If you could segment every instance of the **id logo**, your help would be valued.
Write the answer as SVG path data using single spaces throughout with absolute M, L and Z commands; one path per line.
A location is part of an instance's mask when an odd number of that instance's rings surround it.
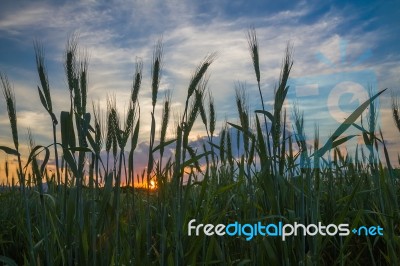
M 357 60 L 353 63 L 348 62 L 347 57 L 347 42 L 342 40 L 339 43 L 339 53 L 340 59 L 338 63 L 334 63 L 321 53 L 317 53 L 316 58 L 321 62 L 328 66 L 330 70 L 328 74 L 298 77 L 289 79 L 288 84 L 290 87 L 288 93 L 288 100 L 291 105 L 296 105 L 304 115 L 304 128 L 309 144 L 312 144 L 314 139 L 314 125 L 318 126 L 320 146 L 323 146 L 330 136 L 346 118 L 350 116 L 353 111 L 378 91 L 376 75 L 371 69 L 361 69 L 361 63 L 371 56 L 371 52 L 367 51 L 361 54 Z M 353 155 L 357 142 L 357 138 L 353 138 L 345 143 L 346 151 Z M 353 127 L 351 127 L 342 135 L 361 135 L 361 132 Z M 375 110 L 379 110 L 378 105 L 378 98 L 373 102 Z M 363 119 L 364 128 L 368 129 L 368 124 L 367 119 Z M 378 117 L 379 113 L 378 111 L 375 116 Z

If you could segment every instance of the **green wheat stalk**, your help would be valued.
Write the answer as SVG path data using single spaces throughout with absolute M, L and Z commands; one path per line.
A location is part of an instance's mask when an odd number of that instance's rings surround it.
M 6 101 L 7 110 L 15 149 L 17 151 L 18 165 L 18 173 L 19 181 L 23 195 L 24 204 L 25 210 L 25 220 L 28 232 L 29 250 L 29 256 L 32 261 L 32 265 L 36 265 L 35 258 L 35 252 L 33 244 L 31 224 L 29 207 L 28 202 L 25 186 L 25 176 L 23 172 L 20 152 L 19 151 L 19 146 L 17 125 L 16 104 L 15 95 L 7 76 L 0 72 L 0 79 L 2 84 L 3 90 L 3 95 Z

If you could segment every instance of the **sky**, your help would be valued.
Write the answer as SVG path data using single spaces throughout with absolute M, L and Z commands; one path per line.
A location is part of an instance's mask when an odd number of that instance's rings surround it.
M 143 82 L 139 97 L 141 109 L 141 122 L 140 143 L 137 153 L 138 163 L 144 162 L 150 129 L 151 95 L 151 64 L 154 44 L 162 37 L 164 56 L 163 69 L 155 121 L 160 121 L 163 97 L 166 92 L 171 92 L 175 117 L 182 113 L 188 85 L 197 66 L 209 53 L 216 52 L 218 56 L 209 69 L 209 88 L 215 100 L 217 119 L 217 128 L 222 128 L 224 121 L 238 123 L 235 101 L 235 88 L 244 85 L 251 112 L 261 107 L 256 81 L 246 37 L 247 30 L 253 26 L 256 30 L 260 51 L 261 85 L 267 111 L 272 109 L 274 90 L 278 82 L 283 55 L 288 44 L 292 46 L 294 63 L 291 74 L 290 85 L 286 106 L 289 120 L 295 104 L 304 114 L 306 122 L 306 132 L 312 140 L 315 125 L 319 126 L 321 139 L 334 131 L 338 123 L 351 113 L 368 94 L 368 90 L 373 93 L 388 88 L 379 101 L 379 121 L 392 158 L 396 160 L 400 145 L 400 134 L 394 125 L 390 109 L 392 95 L 400 95 L 400 78 L 399 27 L 400 1 L 291 1 L 247 0 L 163 1 L 152 0 L 70 1 L 23 1 L 3 0 L 0 4 L 0 71 L 9 77 L 16 94 L 19 136 L 22 144 L 27 143 L 27 129 L 31 128 L 36 144 L 47 145 L 51 143 L 51 122 L 39 99 L 36 89 L 40 82 L 36 72 L 33 41 L 40 41 L 44 48 L 55 114 L 69 110 L 69 96 L 63 63 L 67 39 L 74 34 L 78 35 L 79 48 L 89 55 L 89 81 L 88 102 L 95 101 L 106 109 L 107 95 L 115 95 L 119 111 L 122 115 L 127 107 L 137 58 L 143 60 Z M 13 146 L 4 98 L 0 103 L 0 145 Z M 200 122 L 194 126 L 193 140 L 204 138 L 205 132 Z M 0 151 L 0 179 L 4 169 L 5 154 Z M 169 138 L 173 136 L 174 130 L 171 126 L 168 131 Z M 21 150 L 27 153 L 26 145 Z

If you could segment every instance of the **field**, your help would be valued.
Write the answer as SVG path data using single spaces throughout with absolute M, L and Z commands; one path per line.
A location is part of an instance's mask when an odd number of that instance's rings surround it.
M 306 142 L 301 105 L 295 109 L 290 127 L 284 101 L 290 88 L 287 83 L 293 65 L 292 50 L 289 44 L 284 56 L 272 110 L 266 110 L 260 83 L 261 77 L 257 37 L 254 30 L 249 30 L 247 37 L 256 80 L 262 109 L 250 110 L 245 93 L 240 86 L 236 91 L 236 104 L 239 123 L 228 122 L 220 132 L 216 132 L 216 114 L 212 94 L 208 92 L 207 73 L 217 54 L 207 55 L 194 71 L 189 85 L 182 115 L 173 122 L 171 118 L 171 98 L 168 94 L 161 103 L 158 94 L 163 64 L 163 48 L 161 40 L 154 47 L 152 66 L 152 123 L 148 140 L 150 144 L 147 169 L 138 173 L 133 163 L 140 130 L 140 109 L 138 94 L 141 87 L 143 62 L 137 61 L 132 87 L 130 103 L 125 114 L 119 115 L 114 98 L 109 98 L 105 117 L 101 116 L 100 106 L 87 104 L 87 58 L 79 56 L 77 38 L 71 37 L 67 45 L 64 62 L 70 102 L 70 110 L 54 113 L 43 48 L 39 43 L 35 44 L 36 62 L 40 83 L 38 87 L 39 98 L 52 123 L 53 142 L 37 145 L 31 137 L 29 158 L 21 158 L 18 134 L 17 113 L 13 88 L 5 73 L 0 74 L 12 134 L 9 147 L 1 146 L 1 150 L 18 161 L 17 179 L 0 190 L 0 262 L 9 265 L 210 265 L 396 265 L 400 262 L 399 171 L 391 164 L 384 137 L 376 125 L 376 109 L 374 102 L 385 90 L 376 93 L 360 106 L 337 128 L 332 128 L 332 134 L 326 143 L 320 143 L 317 128 L 312 143 Z M 245 234 L 233 236 L 204 235 L 201 230 L 198 236 L 188 235 L 188 223 L 195 218 L 195 224 L 267 223 L 304 224 L 348 224 L 350 230 L 362 226 L 381 226 L 384 234 L 355 235 L 304 235 L 290 236 L 284 241 L 279 237 L 255 235 L 250 241 Z M 342 149 L 353 136 L 345 134 L 350 127 L 357 129 L 365 142 L 356 149 L 355 154 L 345 154 Z M 202 124 L 208 133 L 202 147 L 193 147 L 189 137 L 195 123 Z M 399 105 L 394 96 L 392 110 L 395 126 L 400 130 Z M 166 134 L 168 127 L 177 133 L 169 140 Z M 172 157 L 164 156 L 165 150 L 173 147 L 174 152 Z M 135 178 L 142 183 L 144 187 L 133 186 Z M 156 113 L 156 105 L 162 106 L 162 114 Z M 160 125 L 155 122 L 158 115 L 162 117 Z M 57 132 L 61 132 L 61 139 L 57 139 Z M 49 165 L 53 157 L 56 165 Z M 11 174 L 6 171 L 8 181 Z

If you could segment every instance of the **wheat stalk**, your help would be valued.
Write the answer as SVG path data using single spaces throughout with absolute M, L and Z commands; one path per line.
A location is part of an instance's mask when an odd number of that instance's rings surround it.
M 162 118 L 160 134 L 160 160 L 162 160 L 162 158 L 164 151 L 164 146 L 168 124 L 170 116 L 171 98 L 171 94 L 169 90 L 167 93 L 166 91 L 164 102 L 162 113 Z
M 0 72 L 0 77 L 3 89 L 3 94 L 6 101 L 7 108 L 8 114 L 9 119 L 12 132 L 12 135 L 15 148 L 16 148 L 17 151 L 19 147 L 18 134 L 17 125 L 16 104 L 15 95 L 13 90 L 10 84 L 7 76 L 1 73 Z
M 246 154 L 248 154 L 249 150 L 249 137 L 247 133 L 250 129 L 249 118 L 249 109 L 245 92 L 246 91 L 245 86 L 243 83 L 238 83 L 236 89 L 235 87 L 236 98 L 236 102 L 239 115 L 240 122 L 243 129 L 243 141 Z
M 152 102 L 153 108 L 155 105 L 157 100 L 157 96 L 161 77 L 162 71 L 163 47 L 162 42 L 162 38 L 160 38 L 155 45 L 153 55 L 152 79 Z
M 53 112 L 52 102 L 51 97 L 47 71 L 45 64 L 44 57 L 44 49 L 40 43 L 37 40 L 34 44 L 35 56 L 37 69 L 42 88 L 42 91 L 38 86 L 39 95 L 43 106 L 49 114 L 52 120 L 53 124 L 53 138 L 54 150 L 56 166 L 56 171 L 58 184 L 61 184 L 60 170 L 59 166 L 57 145 L 57 141 L 56 126 L 58 123 L 56 116 Z
M 89 58 L 87 52 L 82 52 L 81 56 L 80 67 L 79 76 L 80 82 L 79 91 L 76 93 L 79 93 L 81 101 L 81 105 L 79 107 L 79 112 L 82 116 L 86 113 L 87 95 L 87 91 L 88 91 L 87 87 L 88 77 L 88 66 Z
M 211 140 L 212 138 L 215 130 L 216 118 L 215 109 L 214 100 L 211 92 L 209 92 L 209 128 L 211 136 Z
M 213 52 L 215 53 L 211 53 L 205 57 L 201 63 L 198 66 L 193 76 L 192 76 L 188 90 L 188 99 L 192 95 L 200 81 L 206 72 L 208 68 L 215 59 L 216 59 L 217 53 Z
M 43 92 L 43 93 L 45 100 L 44 106 L 46 110 L 50 113 L 52 112 L 52 104 L 49 84 L 47 71 L 44 60 L 44 50 L 41 44 L 37 41 L 35 41 L 34 44 L 35 56 L 37 69 Z
M 77 65 L 77 60 L 76 56 L 77 52 L 77 40 L 78 36 L 74 33 L 68 40 L 67 42 L 65 54 L 65 65 L 64 65 L 66 73 L 68 85 L 71 94 L 71 98 L 75 85 L 76 87 Z
M 400 131 L 400 124 L 399 103 L 397 98 L 395 98 L 392 94 L 392 109 L 393 117 L 395 124 L 399 131 Z
M 17 152 L 18 163 L 18 167 L 17 172 L 23 196 L 25 211 L 26 226 L 27 226 L 29 237 L 28 235 L 29 245 L 29 255 L 31 260 L 34 260 L 35 256 L 35 252 L 33 246 L 32 234 L 29 208 L 28 201 L 25 188 L 25 177 L 22 166 L 21 157 L 19 150 L 18 133 L 17 128 L 17 124 L 16 105 L 15 94 L 9 82 L 8 77 L 4 74 L 0 72 L 0 79 L 2 84 L 3 90 L 3 94 L 6 101 L 7 108 L 12 134 L 14 145 Z M 32 263 L 35 265 L 37 264 L 34 262 Z
M 206 91 L 208 83 L 208 77 L 204 77 L 201 82 L 200 82 L 196 91 L 197 94 L 200 94 L 198 98 L 197 96 L 199 102 L 198 102 L 200 114 L 202 121 L 205 126 L 207 133 L 208 136 L 209 134 L 208 127 L 207 118 L 204 106 L 205 91 Z
M 259 59 L 259 55 L 258 46 L 259 48 L 256 32 L 254 26 L 247 31 L 247 38 L 249 49 L 251 56 L 255 72 L 256 76 L 257 82 L 260 83 L 260 74 Z M 261 97 L 262 99 L 262 94 Z
M 131 93 L 131 101 L 135 104 L 137 100 L 140 87 L 142 79 L 142 74 L 143 64 L 141 60 L 137 59 L 136 64 L 136 68 L 134 76 L 134 80 Z

